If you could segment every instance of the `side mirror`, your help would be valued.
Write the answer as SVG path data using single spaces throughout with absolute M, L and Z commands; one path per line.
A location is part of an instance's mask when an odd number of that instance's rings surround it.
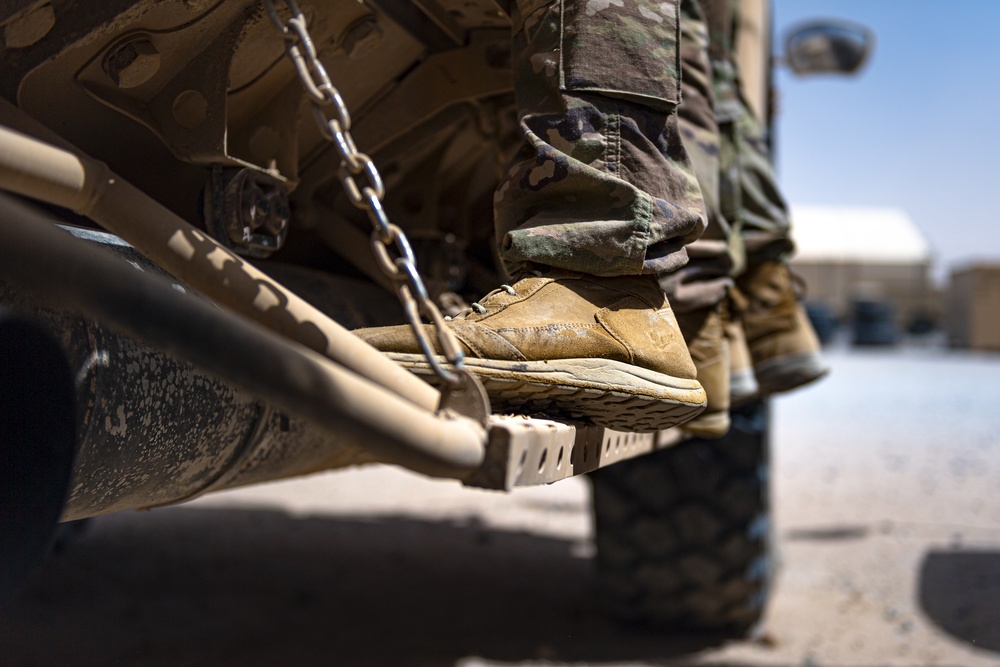
M 864 63 L 874 46 L 874 33 L 865 26 L 841 21 L 820 21 L 799 26 L 789 33 L 785 42 L 785 62 L 795 74 L 806 75 L 823 73 L 850 74 L 857 72 Z

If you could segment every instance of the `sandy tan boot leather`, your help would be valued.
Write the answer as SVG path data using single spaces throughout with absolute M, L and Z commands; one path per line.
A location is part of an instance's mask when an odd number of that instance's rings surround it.
M 448 324 L 466 350 L 466 367 L 483 381 L 495 410 L 586 419 L 610 428 L 642 432 L 668 428 L 691 419 L 702 410 L 707 400 L 673 313 L 656 279 L 651 276 L 595 277 L 579 274 L 530 276 L 493 292 Z M 355 330 L 357 335 L 412 371 L 425 375 L 431 372 L 408 325 Z

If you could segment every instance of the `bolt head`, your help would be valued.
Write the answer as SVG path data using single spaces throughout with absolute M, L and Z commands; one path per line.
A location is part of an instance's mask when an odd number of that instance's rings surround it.
M 137 38 L 126 42 L 115 47 L 108 52 L 103 61 L 103 69 L 119 88 L 125 89 L 137 87 L 149 81 L 159 70 L 161 62 L 160 54 L 150 40 L 145 38 Z

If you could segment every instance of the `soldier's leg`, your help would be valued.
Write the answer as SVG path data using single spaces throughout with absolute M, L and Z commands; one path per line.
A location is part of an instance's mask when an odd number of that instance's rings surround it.
M 746 102 L 741 97 L 737 100 L 736 118 L 732 120 L 735 158 L 737 162 L 739 207 L 736 221 L 744 250 L 748 268 L 770 261 L 786 261 L 792 254 L 795 248 L 791 238 L 791 224 L 788 208 L 777 184 L 765 131 L 753 114 Z
M 741 0 L 698 0 L 709 29 L 709 50 L 716 119 L 719 125 L 719 209 L 722 218 L 730 223 L 730 250 L 733 261 L 732 272 L 740 289 L 733 292 L 749 351 L 757 383 L 764 392 L 783 391 L 821 376 L 826 370 L 818 355 L 818 344 L 795 294 L 786 262 L 792 251 L 788 210 L 776 184 L 764 131 L 745 101 L 734 53 Z M 753 388 L 746 370 L 734 370 L 732 377 L 733 394 L 748 399 Z
M 733 267 L 730 224 L 721 211 L 719 194 L 720 148 L 719 128 L 715 117 L 707 24 L 696 2 L 682 7 L 681 40 L 682 75 L 682 101 L 678 111 L 681 135 L 698 179 L 706 205 L 708 225 L 702 237 L 688 246 L 689 262 L 683 269 L 661 276 L 661 282 L 676 313 L 681 329 L 698 370 L 698 378 L 706 390 L 708 403 L 703 413 L 682 427 L 688 432 L 705 437 L 721 437 L 729 430 L 730 376 L 729 343 L 725 334 L 729 325 L 726 298 L 732 285 L 731 271 Z
M 687 262 L 686 246 L 704 230 L 704 211 L 700 189 L 679 136 L 676 112 L 680 90 L 678 1 L 628 0 L 616 3 L 603 0 L 521 0 L 514 11 L 513 64 L 518 108 L 524 143 L 500 182 L 495 199 L 495 221 L 502 259 L 513 276 L 537 264 L 606 277 L 677 270 Z
M 764 393 L 787 391 L 816 380 L 829 372 L 821 357 L 819 341 L 799 300 L 800 292 L 787 265 L 794 248 L 788 209 L 777 185 L 763 130 L 746 104 L 741 104 L 741 115 L 735 121 L 735 152 L 738 165 L 740 205 L 736 224 L 746 255 L 746 267 L 737 280 L 737 286 L 744 299 L 742 318 L 758 384 Z
M 659 430 L 686 421 L 702 410 L 706 399 L 674 314 L 656 278 L 659 273 L 680 269 L 687 261 L 685 245 L 698 237 L 706 221 L 700 191 L 679 137 L 676 110 L 679 94 L 679 0 L 547 0 L 521 0 L 514 17 L 513 64 L 523 143 L 496 191 L 495 207 L 499 252 L 515 282 L 488 295 L 448 325 L 467 349 L 466 366 L 482 379 L 496 407 L 518 411 L 557 413 L 627 430 Z M 358 331 L 361 336 L 418 372 L 425 369 L 412 336 L 403 328 Z

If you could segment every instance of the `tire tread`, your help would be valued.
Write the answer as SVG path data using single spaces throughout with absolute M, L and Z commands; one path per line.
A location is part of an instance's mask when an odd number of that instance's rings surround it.
M 593 474 L 598 588 L 603 608 L 611 616 L 630 623 L 744 633 L 759 621 L 768 595 L 772 571 L 769 546 L 766 404 L 754 402 L 733 413 L 733 429 L 722 439 L 692 439 L 662 451 L 602 469 Z

